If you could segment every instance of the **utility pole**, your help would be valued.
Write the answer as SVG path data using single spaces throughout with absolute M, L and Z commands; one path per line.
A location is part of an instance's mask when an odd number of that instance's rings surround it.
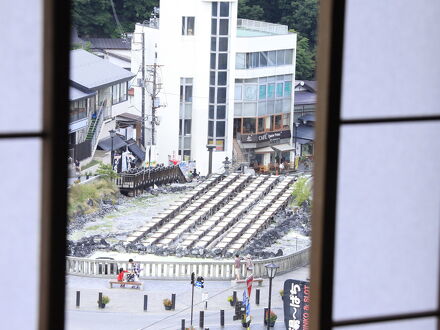
M 144 148 L 145 150 L 145 38 L 145 34 L 143 30 L 142 33 L 142 62 L 142 71 L 142 80 L 141 87 L 142 93 L 141 114 L 142 119 L 141 132 L 141 144 Z
M 157 121 L 156 110 L 163 106 L 159 104 L 157 97 L 161 89 L 161 85 L 158 81 L 158 70 L 161 66 L 157 64 L 157 50 L 155 53 L 154 65 L 149 65 L 149 69 L 148 71 L 153 80 L 147 81 L 152 84 L 151 93 L 150 92 L 151 100 L 151 140 L 149 151 L 149 164 L 151 164 L 151 148 L 156 145 L 156 125 L 158 125 Z

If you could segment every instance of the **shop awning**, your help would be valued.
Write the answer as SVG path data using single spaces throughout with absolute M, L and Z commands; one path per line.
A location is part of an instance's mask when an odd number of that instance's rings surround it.
M 270 147 L 276 151 L 280 152 L 284 152 L 293 151 L 295 148 L 292 146 L 288 144 L 278 144 L 280 145 L 275 145 Z
M 270 153 L 274 153 L 275 151 L 270 147 L 265 147 L 263 148 L 255 149 L 255 154 L 261 154 Z
M 107 151 L 111 151 L 112 147 L 112 138 L 110 137 L 106 137 L 108 138 L 103 139 L 98 142 L 98 145 L 102 150 Z M 123 147 L 127 146 L 127 144 L 122 138 L 117 135 L 116 135 L 113 140 L 113 150 L 117 150 Z

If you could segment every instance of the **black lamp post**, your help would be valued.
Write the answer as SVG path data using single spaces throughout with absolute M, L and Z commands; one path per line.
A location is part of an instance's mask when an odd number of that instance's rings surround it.
M 272 281 L 276 274 L 279 267 L 279 266 L 273 263 L 269 263 L 271 264 L 266 264 L 265 266 L 269 280 L 269 296 L 268 305 L 267 324 L 267 330 L 271 329 L 270 328 L 270 324 L 269 319 L 270 321 L 271 305 L 271 297 L 272 285 Z
M 297 154 L 296 150 L 297 146 L 297 130 L 300 125 L 300 123 L 299 122 L 295 122 L 295 132 L 294 149 L 294 170 L 296 170 L 296 158 Z
M 116 131 L 112 129 L 112 130 L 109 131 L 111 139 L 111 168 L 113 171 L 114 163 L 114 138 L 116 135 Z

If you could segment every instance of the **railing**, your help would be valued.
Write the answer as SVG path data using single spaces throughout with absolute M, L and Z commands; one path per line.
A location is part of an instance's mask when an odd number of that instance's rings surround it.
M 140 279 L 186 280 L 189 279 L 192 272 L 209 280 L 230 280 L 235 278 L 233 261 L 202 260 L 204 261 L 152 261 L 148 262 L 144 261 L 139 262 L 141 270 L 140 275 Z M 127 269 L 128 265 L 128 261 L 123 261 L 67 257 L 66 264 L 66 274 L 89 277 L 110 278 L 114 278 L 117 274 L 120 267 Z M 254 262 L 254 277 L 266 277 L 266 271 L 264 265 L 268 263 L 274 263 L 279 266 L 278 273 L 286 273 L 309 263 L 310 246 L 290 255 L 262 260 L 258 260 Z M 242 265 L 241 274 L 245 276 L 245 265 Z
M 168 183 L 179 181 L 180 182 L 186 182 L 186 179 L 181 170 L 178 166 L 168 166 L 170 167 L 158 168 L 146 169 L 136 173 L 121 173 L 118 178 L 115 179 L 115 184 L 121 189 L 133 190 L 142 189 L 153 185 L 154 184 L 158 185 Z
M 98 138 L 100 134 L 101 129 L 103 124 L 103 109 L 105 105 L 106 104 L 103 104 L 98 112 L 97 116 L 97 120 L 95 121 L 93 129 L 94 129 L 93 138 L 92 136 L 91 143 L 91 153 L 93 156 L 93 154 L 96 149 L 98 142 Z
M 247 29 L 254 30 L 271 33 L 276 34 L 288 34 L 288 26 L 284 25 L 269 23 L 260 21 L 245 19 L 238 19 L 237 25 L 239 28 L 243 28 Z

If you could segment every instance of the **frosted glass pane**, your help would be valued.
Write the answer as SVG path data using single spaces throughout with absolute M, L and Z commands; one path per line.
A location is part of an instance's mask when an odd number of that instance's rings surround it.
M 438 98 L 440 87 L 440 67 L 437 62 L 440 57 L 440 44 L 437 40 L 440 29 L 440 1 L 436 0 L 348 0 L 346 10 L 342 89 L 342 119 L 357 118 L 439 114 Z
M 41 144 L 38 139 L 0 140 L 0 154 L 4 156 L 0 164 L 0 173 L 4 174 L 2 178 L 2 189 L 0 189 L 0 205 L 2 225 L 0 244 L 0 251 L 2 251 L 2 264 L 6 275 L 5 279 L 9 279 L 14 282 L 1 287 L 1 296 L 6 299 L 0 299 L 0 318 L 3 324 L 9 329 L 37 329 L 39 264 L 40 210 L 40 200 L 41 184 L 40 175 L 41 169 L 40 160 Z
M 334 292 L 334 316 L 335 320 L 437 309 L 438 292 L 440 193 L 440 122 L 410 123 L 343 126 L 341 132 L 337 203 Z
M 2 38 L 0 69 L 1 80 L 0 85 L 0 99 L 2 103 L 0 109 L 0 132 L 35 131 L 41 130 L 42 114 L 42 24 L 42 0 L 19 0 L 12 3 L 8 1 L 0 1 L 0 30 L 4 32 Z
M 360 325 L 344 327 L 334 327 L 335 330 L 341 329 L 342 330 L 416 330 L 414 329 L 421 330 L 437 330 L 437 322 L 436 318 L 425 318 L 423 319 L 405 320 L 393 322 L 386 322 L 374 324 Z

